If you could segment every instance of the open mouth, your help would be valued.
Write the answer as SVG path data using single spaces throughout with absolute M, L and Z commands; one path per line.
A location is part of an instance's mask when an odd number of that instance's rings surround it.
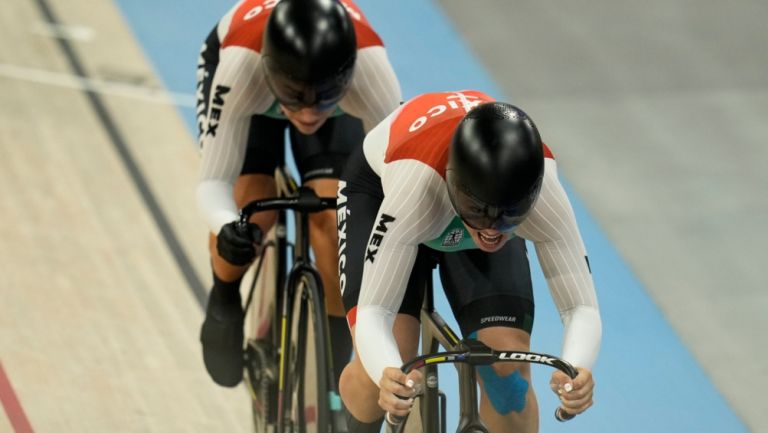
M 304 127 L 309 129 L 312 128 L 316 127 L 320 122 L 319 120 L 317 121 L 309 122 L 299 121 L 300 124 Z
M 494 245 L 498 244 L 501 240 L 503 236 L 502 232 L 494 236 L 490 236 L 485 234 L 482 232 L 478 232 L 478 236 L 481 241 L 486 244 L 493 245 Z

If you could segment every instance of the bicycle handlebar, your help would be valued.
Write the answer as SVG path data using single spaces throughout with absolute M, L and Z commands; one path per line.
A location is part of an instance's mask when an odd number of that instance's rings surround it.
M 576 377 L 578 372 L 570 363 L 557 357 L 545 354 L 521 351 L 494 350 L 478 340 L 462 340 L 463 350 L 455 351 L 440 352 L 419 356 L 405 363 L 400 369 L 406 374 L 427 365 L 449 363 L 466 363 L 474 366 L 483 365 L 489 365 L 499 362 L 523 362 L 547 365 L 563 372 L 572 379 Z M 559 421 L 563 422 L 573 419 L 575 415 L 567 413 L 559 406 L 555 412 L 555 418 Z M 387 413 L 387 421 L 394 425 L 401 424 L 406 418 Z
M 252 214 L 254 213 L 272 210 L 293 210 L 302 213 L 312 213 L 336 208 L 336 197 L 318 197 L 312 189 L 305 187 L 300 187 L 296 196 L 284 198 L 271 198 L 256 200 L 249 203 L 243 207 L 240 213 L 240 225 L 245 225 Z

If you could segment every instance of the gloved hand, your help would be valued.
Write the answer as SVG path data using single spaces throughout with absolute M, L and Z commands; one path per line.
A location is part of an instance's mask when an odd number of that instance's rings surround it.
M 223 226 L 217 237 L 217 250 L 219 255 L 227 262 L 235 266 L 244 266 L 251 262 L 255 257 L 257 253 L 257 249 L 261 242 L 262 238 L 262 232 L 258 225 L 249 222 L 246 227 L 241 227 L 239 221 L 233 221 Z

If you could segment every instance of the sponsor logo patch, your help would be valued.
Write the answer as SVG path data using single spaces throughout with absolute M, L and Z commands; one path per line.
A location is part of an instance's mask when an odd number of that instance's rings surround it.
M 442 242 L 442 246 L 447 247 L 453 247 L 458 246 L 463 238 L 464 234 L 464 230 L 457 228 L 452 230 L 444 237 Z

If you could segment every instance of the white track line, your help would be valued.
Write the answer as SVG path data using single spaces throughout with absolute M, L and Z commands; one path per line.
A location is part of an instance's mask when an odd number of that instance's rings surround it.
M 83 26 L 68 25 L 54 24 L 41 22 L 34 25 L 31 30 L 34 33 L 50 37 L 66 39 L 81 42 L 88 42 L 94 39 L 95 32 L 92 28 Z
M 160 89 L 105 80 L 79 77 L 71 74 L 66 74 L 8 64 L 0 63 L 0 78 L 7 78 L 86 91 L 93 91 L 102 94 L 137 99 L 152 103 L 174 105 L 182 107 L 196 107 L 195 95 L 169 92 Z

